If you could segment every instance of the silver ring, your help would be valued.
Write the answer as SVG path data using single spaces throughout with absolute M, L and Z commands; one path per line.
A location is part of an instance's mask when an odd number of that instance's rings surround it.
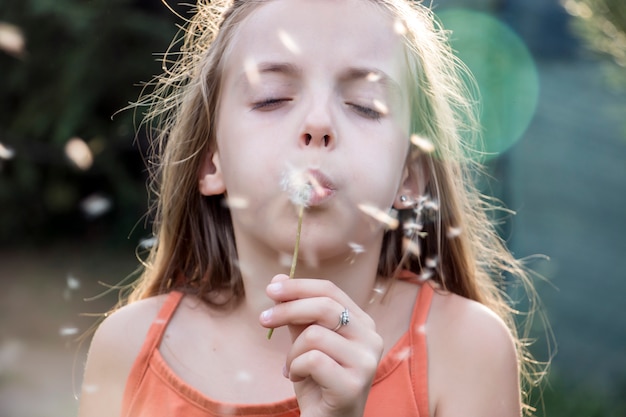
M 343 326 L 347 325 L 350 321 L 349 312 L 347 308 L 341 313 L 339 320 L 339 322 L 336 327 L 332 330 L 336 332 L 338 330 Z

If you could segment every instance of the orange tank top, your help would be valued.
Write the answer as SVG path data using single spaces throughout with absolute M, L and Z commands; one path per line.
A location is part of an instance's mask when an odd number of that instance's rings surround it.
M 121 417 L 228 417 L 236 416 L 257 417 L 296 417 L 300 415 L 295 397 L 273 403 L 259 404 L 236 404 L 220 402 L 207 397 L 179 378 L 164 360 L 159 351 L 159 346 L 168 324 L 183 297 L 181 292 L 170 293 L 148 332 L 145 342 L 130 372 L 125 388 Z M 428 364 L 426 338 L 426 322 L 433 294 L 433 288 L 428 284 L 422 284 L 412 314 L 410 328 L 385 355 L 379 364 L 367 402 L 364 417 L 392 416 L 397 417 L 428 417 Z

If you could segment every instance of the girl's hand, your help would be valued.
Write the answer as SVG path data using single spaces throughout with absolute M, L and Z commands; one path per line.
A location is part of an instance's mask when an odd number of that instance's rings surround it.
M 343 292 L 330 281 L 315 279 L 289 279 L 284 275 L 277 275 L 267 289 L 268 296 L 279 304 L 261 315 L 261 325 L 270 328 L 289 326 L 293 344 L 287 356 L 284 375 L 293 381 L 302 417 L 362 417 L 368 395 L 383 349 L 383 339 L 376 333 L 374 321 Z M 341 314 L 346 308 L 349 313 L 349 323 L 334 330 L 338 326 Z

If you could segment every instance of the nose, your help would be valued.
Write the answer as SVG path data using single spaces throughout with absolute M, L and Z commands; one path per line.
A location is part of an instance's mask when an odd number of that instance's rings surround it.
M 310 107 L 308 113 L 305 118 L 299 140 L 301 147 L 318 148 L 332 148 L 335 146 L 336 138 L 333 127 L 333 123 L 331 113 L 328 104 L 324 104 L 321 102 Z

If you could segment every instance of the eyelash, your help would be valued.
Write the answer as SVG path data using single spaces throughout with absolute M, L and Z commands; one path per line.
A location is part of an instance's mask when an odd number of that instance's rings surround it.
M 283 103 L 293 101 L 289 98 L 269 98 L 258 102 L 253 103 L 252 110 L 270 110 L 283 104 Z
M 372 120 L 376 120 L 377 121 L 381 119 L 382 115 L 382 113 L 368 107 L 367 107 L 352 103 L 345 103 L 349 106 L 352 107 L 355 111 L 363 116 Z

